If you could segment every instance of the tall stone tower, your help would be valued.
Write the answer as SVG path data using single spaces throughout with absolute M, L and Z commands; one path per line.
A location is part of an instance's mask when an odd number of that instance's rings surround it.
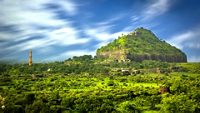
M 29 66 L 32 66 L 32 49 L 30 49 L 29 56 Z

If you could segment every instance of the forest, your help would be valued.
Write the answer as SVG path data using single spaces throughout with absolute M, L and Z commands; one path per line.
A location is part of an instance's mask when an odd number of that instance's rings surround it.
M 47 63 L 33 63 L 32 67 L 27 64 L 8 64 L 0 63 L 0 112 L 5 113 L 161 113 L 200 113 L 200 63 L 171 63 L 149 60 L 145 60 L 141 62 L 119 62 L 115 61 L 107 63 L 102 61 L 102 59 L 93 58 L 91 55 L 85 55 L 83 56 L 70 58 L 64 61 Z

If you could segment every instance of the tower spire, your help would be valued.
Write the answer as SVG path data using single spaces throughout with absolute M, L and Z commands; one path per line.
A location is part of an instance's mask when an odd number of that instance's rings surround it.
M 29 66 L 32 66 L 32 49 L 30 49 L 29 56 Z

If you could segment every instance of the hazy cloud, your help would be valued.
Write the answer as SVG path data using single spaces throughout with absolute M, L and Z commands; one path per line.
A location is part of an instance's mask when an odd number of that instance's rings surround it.
M 167 40 L 169 43 L 173 45 L 182 50 L 186 50 L 191 51 L 196 50 L 200 51 L 200 27 L 196 27 L 198 28 L 192 29 L 187 31 L 176 35 L 171 37 L 171 38 Z M 198 53 L 194 56 L 190 55 L 193 53 L 190 53 L 189 57 L 189 61 L 200 61 L 199 58 L 200 60 L 200 54 Z M 197 55 L 199 56 L 196 56 Z
M 19 32 L 18 32 L 13 35 L 12 32 L 6 32 L 10 29 L 3 28 L 1 29 L 6 29 L 7 31 L 0 31 L 0 40 L 3 40 L 9 42 L 17 42 L 21 40 L 28 40 L 23 43 L 15 43 L 14 45 L 10 45 L 10 47 L 5 47 L 0 49 L 5 49 L 10 50 L 14 49 L 20 51 L 32 48 L 37 48 L 47 46 L 54 44 L 68 45 L 80 43 L 85 43 L 89 40 L 84 38 L 79 38 L 78 30 L 71 25 L 71 21 L 58 19 L 56 16 L 55 12 L 49 10 L 44 7 L 46 4 L 55 3 L 59 5 L 67 14 L 72 15 L 77 13 L 78 9 L 77 10 L 77 5 L 70 0 L 59 0 L 58 2 L 54 2 L 53 0 L 19 0 L 3 0 L 5 1 L 0 1 L 0 5 L 1 9 L 0 14 L 1 15 L 0 22 L 3 23 L 8 26 L 15 26 L 16 28 Z M 38 39 L 29 40 L 32 36 L 36 35 L 34 34 L 46 36 L 44 38 Z M 43 29 L 42 29 L 35 27 L 37 25 L 43 27 Z M 50 29 L 53 28 L 55 29 Z
M 186 32 L 173 36 L 168 40 L 169 42 L 170 43 L 175 46 L 181 49 L 188 48 L 193 48 L 200 49 L 200 44 L 199 46 L 200 42 L 200 30 L 198 27 L 198 29 L 186 31 Z
M 155 18 L 155 17 L 164 13 L 167 11 L 168 11 L 168 10 L 170 6 L 170 1 L 168 0 L 152 0 L 147 6 L 143 12 L 144 19 L 146 20 L 147 19 Z
M 124 30 L 117 32 L 115 32 L 113 33 L 109 31 L 112 29 L 112 24 L 111 26 L 105 25 L 107 26 L 101 26 L 94 28 L 86 28 L 84 32 L 90 37 L 103 42 L 107 41 L 111 41 L 111 40 L 115 39 L 123 33 L 124 34 L 128 33 L 130 31 L 122 31 Z

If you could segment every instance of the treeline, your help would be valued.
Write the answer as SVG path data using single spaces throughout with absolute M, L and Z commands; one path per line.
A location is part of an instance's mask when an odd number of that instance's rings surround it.
M 94 57 L 94 58 L 90 55 L 85 55 L 83 56 L 70 58 L 64 61 L 59 62 L 41 63 L 35 63 L 31 66 L 28 66 L 28 64 L 0 64 L 0 74 L 14 75 L 33 74 L 53 74 L 57 73 L 68 74 L 74 73 L 73 74 L 87 73 L 92 74 L 107 74 L 114 68 L 129 68 L 134 69 L 153 68 L 168 68 L 169 66 L 169 64 L 165 62 L 156 61 L 152 61 L 134 62 L 121 62 L 115 61 L 109 62 L 105 62 L 105 59 L 101 59 Z M 145 64 L 149 63 L 148 64 L 148 65 Z

